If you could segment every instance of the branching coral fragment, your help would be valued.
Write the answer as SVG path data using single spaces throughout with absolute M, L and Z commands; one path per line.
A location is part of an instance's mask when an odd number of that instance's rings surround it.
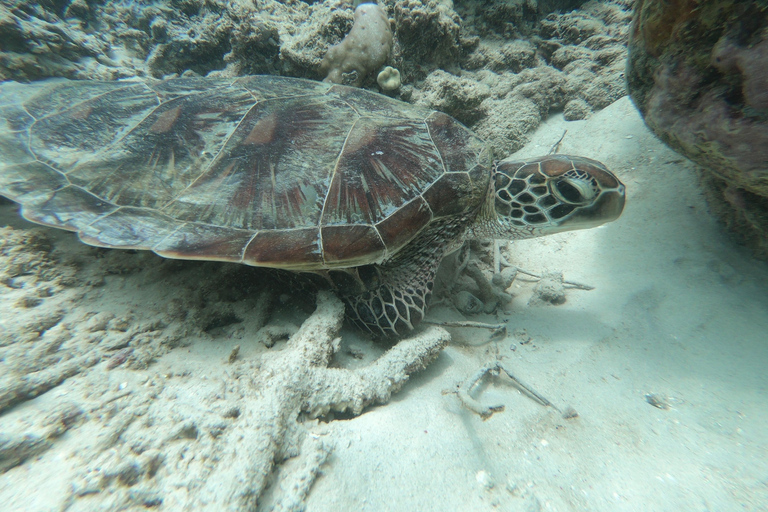
M 340 340 L 337 336 L 343 322 L 344 306 L 333 294 L 320 292 L 316 310 L 289 339 L 284 349 L 261 365 L 255 377 L 254 397 L 244 401 L 240 416 L 245 423 L 262 427 L 230 431 L 232 446 L 241 446 L 240 450 L 231 453 L 231 459 L 221 461 L 228 471 L 218 473 L 214 469 L 197 498 L 208 503 L 229 503 L 232 510 L 253 509 L 264 490 L 274 465 L 291 452 L 289 446 L 305 446 L 306 428 L 298 422 L 300 412 L 312 418 L 334 411 L 346 411 L 359 415 L 367 405 L 386 402 L 408 380 L 410 375 L 426 367 L 449 341 L 450 336 L 444 329 L 433 327 L 408 339 L 401 341 L 370 366 L 355 370 L 329 368 L 332 356 L 339 348 Z M 239 479 L 231 480 L 233 465 L 238 466 Z M 314 478 L 317 471 L 308 470 L 307 474 Z M 330 446 L 320 450 L 327 455 Z

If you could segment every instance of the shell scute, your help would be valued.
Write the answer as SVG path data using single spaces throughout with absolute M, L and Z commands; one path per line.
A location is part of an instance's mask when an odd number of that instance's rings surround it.
M 195 95 L 181 96 L 168 101 L 153 109 L 126 135 L 75 167 L 67 175 L 70 181 L 113 203 L 123 206 L 136 206 L 150 208 L 162 208 L 174 199 L 201 174 L 254 102 L 250 94 L 238 89 L 204 91 Z
M 306 229 L 278 230 L 266 230 L 258 232 L 251 242 L 247 246 L 243 256 L 243 262 L 250 265 L 290 269 L 322 268 L 322 257 L 320 242 L 319 228 L 308 228 Z
M 3 121 L 0 125 L 0 131 L 5 133 L 14 132 L 26 135 L 25 131 L 34 121 L 33 117 L 17 103 L 14 105 L 0 105 L 0 121 Z M 7 100 L 5 97 L 0 97 L 0 102 Z
M 179 195 L 164 211 L 177 218 L 249 230 L 268 229 L 283 229 L 317 226 L 333 167 L 353 120 L 354 112 L 339 101 L 308 101 L 302 98 L 282 98 L 260 102 L 247 113 L 229 138 L 216 159 L 189 188 Z
M 345 224 L 371 224 L 379 222 L 417 196 L 443 172 L 440 156 L 431 140 L 423 122 L 413 120 L 360 118 L 351 130 L 335 170 L 324 208 L 322 225 Z
M 481 161 L 468 169 L 468 174 L 472 183 L 475 195 L 480 194 L 484 197 L 490 182 L 490 174 L 489 170 L 492 166 L 490 155 L 486 151 Z
M 140 123 L 148 111 L 158 105 L 159 101 L 156 94 L 143 84 L 130 82 L 123 86 L 108 91 L 98 87 L 87 87 L 90 92 L 102 92 L 94 97 L 83 98 L 84 94 L 77 94 L 78 87 L 67 88 L 73 98 L 66 95 L 59 100 L 65 102 L 69 107 L 47 115 L 41 109 L 28 107 L 28 111 L 37 119 L 29 129 L 31 151 L 40 159 L 55 162 L 63 167 L 71 166 L 80 161 L 92 158 L 95 153 L 112 144 Z M 62 95 L 53 94 L 56 98 Z
M 465 127 L 452 118 L 443 113 L 433 112 L 426 121 L 431 136 L 442 157 L 446 172 L 465 172 L 478 164 L 478 159 L 486 157 L 487 153 L 486 144 Z
M 41 84 L 36 90 L 33 95 L 23 102 L 24 107 L 31 116 L 38 119 L 48 116 L 53 116 L 74 106 L 82 103 L 97 102 L 99 98 L 105 97 L 109 98 L 123 95 L 120 91 L 127 89 L 133 92 L 137 86 L 141 89 L 147 90 L 143 82 L 129 81 L 121 82 L 52 80 Z
M 419 231 L 432 220 L 432 212 L 426 202 L 421 196 L 417 198 L 396 211 L 386 219 L 381 222 L 376 226 L 390 254 L 394 254 L 398 250 L 417 235 Z
M 367 225 L 340 225 L 338 226 L 324 226 L 321 230 L 324 261 L 327 267 L 333 267 L 341 264 L 345 266 L 368 263 L 384 257 L 386 249 L 379 235 L 374 227 Z
M 186 223 L 151 248 L 156 253 L 167 258 L 221 261 L 238 261 L 242 258 L 245 248 L 253 237 L 253 233 L 249 231 L 194 223 Z
M 480 202 L 472 203 L 471 198 L 476 194 L 475 187 L 467 173 L 447 173 L 438 180 L 424 192 L 423 196 L 427 203 L 433 211 L 435 218 L 461 214 L 467 211 L 468 207 L 473 204 L 480 205 Z
M 327 93 L 333 85 L 323 82 L 310 81 L 296 78 L 272 76 L 250 76 L 236 79 L 233 84 L 246 89 L 258 100 L 278 98 L 284 98 L 296 96 L 321 95 Z
M 43 199 L 23 203 L 22 210 L 23 217 L 32 222 L 75 231 L 115 211 L 117 207 L 78 187 L 70 185 L 55 191 L 49 191 L 48 196 Z
M 27 129 L 32 123 L 35 120 L 30 116 L 21 108 L 18 106 L 4 106 L 0 107 L 0 156 L 0 170 L 15 163 L 22 163 L 34 161 L 36 157 L 29 151 Z
M 156 245 L 181 226 L 181 222 L 157 211 L 143 208 L 127 207 L 121 207 L 81 228 L 78 233 L 81 240 L 88 244 L 106 247 L 128 249 L 149 249 Z
M 46 201 L 58 190 L 70 184 L 64 175 L 44 163 L 36 161 L 32 161 L 23 164 L 8 166 L 0 172 L 0 189 L 8 191 L 8 195 L 15 200 L 24 203 L 28 202 L 39 203 Z
M 236 80 L 231 78 L 193 77 L 180 77 L 159 81 L 148 81 L 147 86 L 152 90 L 164 101 L 168 101 L 177 97 L 190 95 L 195 95 L 203 91 L 209 93 L 213 91 L 221 91 L 216 93 L 221 93 L 223 89 L 230 88 Z
M 330 90 L 329 93 L 348 103 L 350 105 L 362 115 L 368 115 L 385 118 L 402 119 L 423 120 L 427 118 L 433 111 L 414 105 L 407 105 L 402 102 L 383 95 L 374 93 L 361 89 L 353 87 L 341 85 L 333 85 Z

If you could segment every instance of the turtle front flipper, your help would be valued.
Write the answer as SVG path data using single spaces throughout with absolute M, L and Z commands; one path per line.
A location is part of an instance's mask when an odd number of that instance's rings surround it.
M 437 258 L 424 267 L 418 269 L 408 265 L 393 269 L 371 265 L 367 270 L 376 274 L 373 280 L 379 284 L 361 293 L 344 297 L 347 307 L 347 314 L 350 320 L 360 328 L 377 336 L 391 337 L 402 336 L 414 329 L 425 316 L 432 292 L 436 272 L 440 259 Z
M 413 330 L 425 316 L 433 287 L 434 278 L 439 259 L 415 273 L 412 268 L 403 268 L 399 274 L 385 274 L 381 276 L 380 285 L 359 294 L 344 297 L 347 307 L 347 314 L 351 321 L 363 330 L 368 331 L 374 335 L 387 337 L 402 336 Z
M 380 265 L 368 265 L 355 268 L 357 280 L 365 286 L 363 291 L 342 293 L 350 320 L 362 329 L 376 336 L 392 337 L 405 335 L 416 327 L 426 314 L 433 289 L 435 276 L 445 253 L 461 245 L 467 221 L 463 218 L 452 218 L 437 222 L 418 236 L 391 260 Z

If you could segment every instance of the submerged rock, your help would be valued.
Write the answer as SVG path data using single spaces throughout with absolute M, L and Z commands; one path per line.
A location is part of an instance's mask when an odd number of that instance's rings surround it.
M 768 257 L 768 4 L 764 2 L 744 2 L 733 0 L 720 0 L 703 3 L 695 0 L 638 0 L 630 36 L 627 75 L 630 94 L 650 129 L 669 146 L 704 167 L 703 179 L 712 207 L 725 221 L 731 230 L 738 233 L 764 257 Z

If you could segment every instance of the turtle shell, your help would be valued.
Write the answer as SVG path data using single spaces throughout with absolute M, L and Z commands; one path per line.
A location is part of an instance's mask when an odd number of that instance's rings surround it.
M 490 156 L 483 142 L 453 118 L 356 88 L 285 77 L 255 76 L 234 79 L 202 78 L 108 82 L 90 81 L 52 81 L 26 85 L 6 82 L 0 86 L 0 193 L 21 204 L 23 217 L 34 222 L 75 231 L 84 242 L 95 246 L 151 250 L 164 257 L 239 262 L 251 265 L 300 270 L 349 267 L 380 262 L 392 256 L 436 218 L 475 213 L 486 198 L 490 176 Z

